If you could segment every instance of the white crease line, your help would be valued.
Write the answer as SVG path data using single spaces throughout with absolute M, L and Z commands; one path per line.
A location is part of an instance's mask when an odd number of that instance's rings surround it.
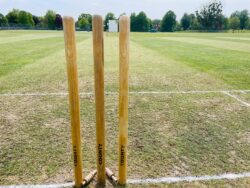
M 225 174 L 209 176 L 208 175 L 202 176 L 195 176 L 177 177 L 166 177 L 160 178 L 138 179 L 134 179 L 128 180 L 128 183 L 131 184 L 153 184 L 166 183 L 170 183 L 185 182 L 202 181 L 219 180 L 226 179 L 230 180 L 234 179 L 250 177 L 250 172 L 245 172 L 247 173 L 235 174 L 231 173 L 229 174 Z
M 172 183 L 186 182 L 201 181 L 221 180 L 225 179 L 230 180 L 232 180 L 242 178 L 246 178 L 250 177 L 250 172 L 247 172 L 238 174 L 231 173 L 227 174 L 215 175 L 211 176 L 207 175 L 203 176 L 196 176 L 176 177 L 167 177 L 157 178 L 139 179 L 128 179 L 128 184 L 153 184 Z M 57 184 L 37 185 L 16 185 L 4 186 L 0 186 L 0 188 L 60 188 L 69 187 L 73 186 L 73 183 L 66 183 L 64 184 Z
M 226 95 L 231 97 L 235 99 L 239 102 L 248 107 L 250 107 L 250 104 L 244 101 L 233 95 L 228 92 L 224 91 L 223 93 Z
M 209 91 L 204 90 L 196 91 L 198 90 L 194 91 L 132 91 L 128 93 L 133 94 L 200 94 L 213 93 L 230 92 L 242 93 L 245 92 L 250 92 L 250 90 L 207 90 Z
M 64 188 L 73 187 L 74 185 L 75 184 L 71 182 L 71 183 L 55 184 L 49 184 L 45 185 L 47 184 L 41 185 L 14 185 L 4 186 L 0 186 L 0 188 Z
M 230 93 L 228 92 L 237 93 L 245 93 L 250 92 L 250 90 L 216 90 L 212 91 L 212 90 L 210 91 L 132 91 L 128 93 L 131 94 L 137 94 L 141 95 L 146 94 L 198 94 L 215 93 Z M 66 92 L 61 92 L 57 93 L 8 93 L 0 94 L 0 97 L 17 96 L 66 96 L 69 94 Z M 83 92 L 79 94 L 82 96 L 90 95 L 94 95 L 94 93 L 92 92 Z M 115 95 L 120 94 L 117 92 L 105 92 L 106 95 Z
M 62 93 L 64 92 L 59 92 L 61 93 L 10 93 L 0 94 L 0 96 L 6 97 L 11 96 L 68 96 L 68 93 L 66 92 Z M 87 93 L 78 93 L 81 95 L 93 95 L 93 93 L 89 92 L 90 93 L 85 92 Z

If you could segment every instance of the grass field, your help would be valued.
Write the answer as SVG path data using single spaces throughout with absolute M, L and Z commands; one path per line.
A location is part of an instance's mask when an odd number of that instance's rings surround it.
M 136 33 L 132 33 L 131 38 L 129 116 L 129 144 L 128 171 L 129 179 L 136 179 L 183 176 L 196 176 L 250 172 L 250 37 L 250 33 Z M 68 182 L 73 180 L 70 128 L 67 96 L 49 94 L 67 92 L 67 83 L 63 35 L 62 31 L 0 31 L 0 167 L 0 185 L 21 184 L 39 184 Z M 95 118 L 94 95 L 81 95 L 81 120 L 83 144 L 83 153 L 84 175 L 95 168 Z M 94 88 L 92 46 L 92 40 L 91 33 L 77 32 L 78 65 L 80 92 L 93 92 Z M 117 173 L 118 96 L 114 93 L 106 96 L 107 165 Z M 105 33 L 105 91 L 110 92 L 118 92 L 118 35 Z M 236 180 L 225 180 L 183 183 L 146 185 L 150 187 L 250 187 L 250 177 Z M 19 93 L 47 94 L 49 95 L 10 95 Z M 145 187 L 145 185 L 129 185 L 129 187 Z

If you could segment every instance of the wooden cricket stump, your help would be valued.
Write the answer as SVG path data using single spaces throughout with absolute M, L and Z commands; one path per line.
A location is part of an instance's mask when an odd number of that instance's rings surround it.
M 119 22 L 119 63 L 120 61 L 119 70 L 119 77 L 120 75 L 119 82 L 119 132 L 118 155 L 119 159 L 118 166 L 119 167 L 118 182 L 121 185 L 125 185 L 127 180 L 127 156 L 128 134 L 128 80 L 129 58 L 129 40 L 130 26 L 130 22 L 129 17 L 125 16 L 121 16 Z
M 92 172 L 84 178 L 82 174 L 82 161 L 81 142 L 80 119 L 80 108 L 78 83 L 77 62 L 76 64 L 77 58 L 76 48 L 75 35 L 75 23 L 73 17 L 64 17 L 63 20 L 64 35 L 65 45 L 65 52 L 67 67 L 68 86 L 69 94 L 69 105 L 70 111 L 71 127 L 72 149 L 73 149 L 74 167 L 75 187 L 78 188 L 88 184 L 92 180 L 96 174 L 96 170 Z
M 119 25 L 120 30 L 119 35 L 119 112 L 119 128 L 118 151 L 118 168 L 119 166 L 118 178 L 116 178 L 114 173 L 105 166 L 105 110 L 104 77 L 104 57 L 103 34 L 103 21 L 101 16 L 95 15 L 93 18 L 93 44 L 94 66 L 95 94 L 96 116 L 96 150 L 97 158 L 96 156 L 97 169 L 84 178 L 82 174 L 82 160 L 81 145 L 80 122 L 80 104 L 78 84 L 77 61 L 75 34 L 75 25 L 73 17 L 64 17 L 63 22 L 65 46 L 65 50 L 67 66 L 67 71 L 69 95 L 69 102 L 71 122 L 71 130 L 74 165 L 75 188 L 78 188 L 89 184 L 97 173 L 97 187 L 105 187 L 106 181 L 106 175 L 113 185 L 119 184 L 125 186 L 127 179 L 127 155 L 128 133 L 128 82 L 129 48 L 130 21 L 128 16 L 120 16 Z
M 119 70 L 119 136 L 119 145 L 118 152 L 119 156 L 118 163 L 119 169 L 118 180 L 115 176 L 113 172 L 109 169 L 105 167 L 105 128 L 104 95 L 104 60 L 103 37 L 103 21 L 101 16 L 95 15 L 93 18 L 93 50 L 94 58 L 95 92 L 96 114 L 96 137 L 97 159 L 97 182 L 99 186 L 105 186 L 105 172 L 107 177 L 111 180 L 112 184 L 116 184 L 125 185 L 127 178 L 127 155 L 128 133 L 128 81 L 129 47 L 130 19 L 126 16 L 121 16 L 119 22 L 120 33 L 119 34 L 119 63 L 120 61 Z
M 97 182 L 98 186 L 105 186 L 106 181 L 105 170 L 105 126 L 104 93 L 104 62 L 103 29 L 103 22 L 102 17 L 98 15 L 94 15 L 93 18 L 92 24 L 93 32 L 93 45 L 94 63 L 94 67 L 95 89 L 95 94 L 96 116 L 96 142 L 97 164 Z

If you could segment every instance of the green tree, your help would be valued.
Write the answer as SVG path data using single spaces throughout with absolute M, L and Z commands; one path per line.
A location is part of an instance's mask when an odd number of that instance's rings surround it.
M 186 12 L 181 19 L 181 25 L 183 29 L 184 30 L 186 30 L 190 29 L 192 21 L 191 15 L 190 17 Z
M 35 24 L 34 20 L 33 19 L 33 15 L 30 13 L 28 13 L 29 24 L 33 27 Z
M 55 24 L 56 14 L 54 11 L 50 10 L 48 10 L 44 18 L 44 23 L 45 27 L 49 28 L 50 29 L 54 29 L 56 28 Z
M 150 19 L 148 18 L 147 17 L 145 13 L 143 12 L 141 12 L 137 15 L 134 13 L 131 14 L 130 19 L 131 27 L 131 31 L 141 32 L 145 32 L 149 31 L 150 27 L 151 25 L 152 27 L 152 23 Z
M 207 5 L 204 6 L 200 11 L 196 11 L 196 16 L 203 29 L 208 29 L 206 30 L 215 29 L 219 29 L 220 27 L 220 23 L 222 15 L 223 7 L 221 2 L 216 0 L 213 1 Z
M 247 29 L 249 22 L 249 14 L 248 10 L 243 10 L 241 11 L 236 11 L 231 14 L 230 18 L 234 18 L 235 17 L 239 18 L 240 22 L 240 29 Z
M 88 23 L 87 29 L 88 28 L 87 30 L 92 30 L 92 15 L 87 13 L 82 13 L 78 18 L 78 19 L 77 23 L 80 23 L 78 22 L 84 18 L 85 19 L 87 19 Z M 77 24 L 79 26 L 80 28 L 79 24 Z
M 45 23 L 45 17 L 44 16 L 40 16 L 39 18 L 38 16 L 39 22 L 37 26 L 37 27 L 46 28 L 47 28 L 47 23 Z
M 32 16 L 33 15 L 28 12 L 24 11 L 20 11 L 18 15 L 18 24 L 23 25 L 21 26 L 26 26 L 30 27 L 34 26 L 34 21 Z
M 238 17 L 239 19 L 241 12 L 240 11 L 236 11 L 232 13 L 230 17 L 232 18 L 233 17 Z
M 195 14 L 191 13 L 190 15 L 189 13 L 189 16 L 191 20 L 190 29 L 193 30 L 200 30 L 201 28 L 201 26 L 197 19 Z
M 89 31 L 90 27 L 90 25 L 86 17 L 81 18 L 78 22 L 78 25 L 81 29 Z
M 137 23 L 136 18 L 136 14 L 134 13 L 132 13 L 130 17 L 130 19 L 131 31 L 133 31 L 133 32 L 137 30 L 137 26 L 136 23 L 137 25 L 136 21 Z
M 61 15 L 60 14 L 56 14 L 55 23 L 56 30 L 57 29 L 62 29 L 63 27 L 63 23 L 61 22 L 63 22 L 62 19 Z
M 148 26 L 150 31 L 153 27 L 153 24 L 151 19 L 149 17 L 148 19 Z
M 19 10 L 17 9 L 13 9 L 13 10 L 9 12 L 6 16 L 7 19 L 9 24 L 11 25 L 15 25 L 18 24 Z
M 34 23 L 35 26 L 39 25 L 41 21 L 38 16 L 32 15 L 32 16 Z
M 137 24 L 136 30 L 140 32 L 145 32 L 149 31 L 149 25 L 150 27 L 149 23 L 150 24 L 148 19 L 145 13 L 144 12 L 140 12 L 136 17 L 136 26 Z
M 189 15 L 191 19 L 191 23 L 192 22 L 196 19 L 196 15 L 192 13 Z
M 240 20 L 236 15 L 235 17 L 231 17 L 229 20 L 229 25 L 230 29 L 234 30 L 233 31 L 234 33 L 234 31 L 239 29 L 240 27 Z
M 108 26 L 109 20 L 113 20 L 116 19 L 114 14 L 110 12 L 106 14 L 108 15 L 105 16 L 104 25 L 104 30 L 107 31 L 109 27 Z
M 175 28 L 176 24 L 176 16 L 174 12 L 170 10 L 170 11 L 167 12 L 164 16 L 161 23 L 161 31 L 166 32 L 173 32 Z
M 249 21 L 249 14 L 248 10 L 244 10 L 242 11 L 241 11 L 239 16 L 240 22 L 240 27 L 243 31 L 243 29 L 247 29 Z
M 156 19 L 152 21 L 152 28 L 158 31 L 160 31 L 160 27 L 161 21 L 162 20 Z
M 228 29 L 228 18 L 226 16 L 222 15 L 221 16 L 218 22 L 217 28 L 222 29 Z
M 175 31 L 181 31 L 182 29 L 181 22 L 180 24 L 177 20 L 174 30 Z
M 0 12 L 0 27 L 8 26 L 8 21 L 6 17 L 2 14 Z
M 194 30 L 201 30 L 202 27 L 197 18 L 195 17 L 196 18 L 192 19 L 191 29 Z

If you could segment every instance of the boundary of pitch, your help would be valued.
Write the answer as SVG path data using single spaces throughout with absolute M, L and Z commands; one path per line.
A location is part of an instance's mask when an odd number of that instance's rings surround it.
M 216 175 L 208 176 L 210 175 L 198 176 L 186 176 L 180 177 L 182 176 L 176 177 L 167 177 L 157 178 L 137 179 L 130 179 L 128 180 L 128 184 L 142 184 L 140 185 L 147 184 L 168 184 L 173 183 L 190 182 L 203 181 L 222 180 L 232 180 L 250 177 L 250 172 L 243 172 L 245 173 L 234 174 L 236 173 L 231 173 Z M 61 188 L 70 187 L 74 185 L 73 181 L 70 183 L 55 184 L 35 185 L 14 185 L 4 186 L 0 186 L 0 188 Z

